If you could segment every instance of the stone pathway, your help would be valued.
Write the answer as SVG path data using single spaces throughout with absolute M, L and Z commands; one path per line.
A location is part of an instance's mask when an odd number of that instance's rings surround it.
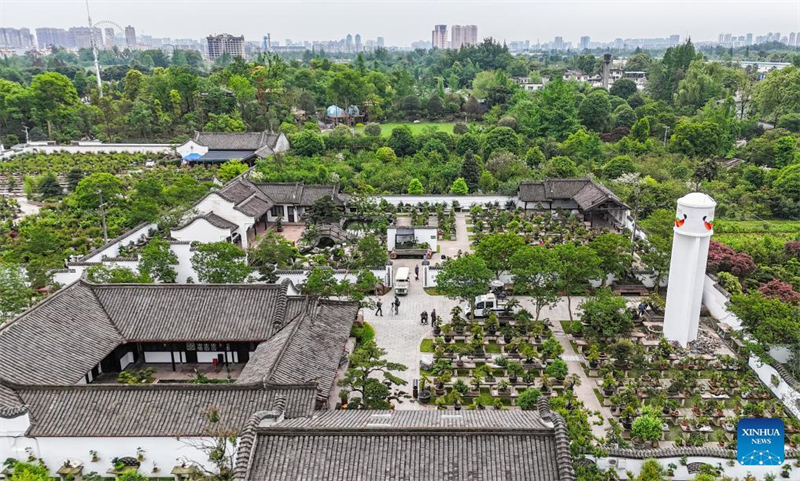
M 467 217 L 468 213 L 459 211 L 456 215 L 456 239 L 448 241 L 439 241 L 440 250 L 439 255 L 433 255 L 432 264 L 437 264 L 441 263 L 441 255 L 445 255 L 448 257 L 455 257 L 460 249 L 464 253 L 472 251 L 469 238 L 469 233 L 467 230 Z

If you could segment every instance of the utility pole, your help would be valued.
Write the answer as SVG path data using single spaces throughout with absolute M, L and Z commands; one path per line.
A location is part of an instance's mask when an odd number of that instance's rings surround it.
M 30 144 L 29 127 L 27 126 L 23 126 L 23 128 L 25 132 L 25 140 L 26 144 Z
M 103 230 L 104 244 L 108 244 L 108 238 L 106 221 L 106 217 L 104 208 L 104 204 L 102 194 L 102 190 L 98 189 L 99 203 L 101 218 L 102 226 Z
M 665 131 L 663 143 L 666 148 L 667 140 L 667 134 L 670 129 L 670 127 L 668 126 L 664 126 Z
M 638 216 L 638 209 L 640 193 L 641 188 L 641 184 L 637 182 L 634 192 L 635 194 L 633 217 L 633 227 L 631 237 L 631 258 L 633 261 L 634 255 Z
M 99 62 L 97 48 L 95 40 L 94 32 L 94 28 L 89 9 L 89 5 L 88 0 L 86 0 L 86 5 L 90 34 L 91 43 L 94 62 L 95 71 L 97 84 L 99 95 L 102 99 L 103 95 Z

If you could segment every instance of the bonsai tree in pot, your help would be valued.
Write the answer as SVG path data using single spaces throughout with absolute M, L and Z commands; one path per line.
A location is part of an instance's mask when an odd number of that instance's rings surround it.
M 634 446 L 640 449 L 644 447 L 644 443 L 650 442 L 654 447 L 661 438 L 663 433 L 663 424 L 660 417 L 654 408 L 650 406 L 645 406 L 642 410 L 642 415 L 636 418 L 631 427 L 631 435 L 633 439 Z
M 509 362 L 507 369 L 508 374 L 511 384 L 516 384 L 519 377 L 523 375 L 525 371 L 521 364 L 517 362 Z
M 538 354 L 535 348 L 529 343 L 526 343 L 521 347 L 520 352 L 526 364 L 532 364 L 537 357 Z
M 599 367 L 600 355 L 599 348 L 597 344 L 592 344 L 589 349 L 587 357 L 589 364 L 590 368 L 595 369 Z
M 503 340 L 507 347 L 512 341 L 515 337 L 516 333 L 515 329 L 510 325 L 506 325 L 501 328 L 501 332 Z
M 537 410 L 538 408 L 537 402 L 542 393 L 539 389 L 535 388 L 530 388 L 521 392 L 516 401 L 516 405 L 523 410 Z
M 501 380 L 497 385 L 497 389 L 499 393 L 503 393 L 504 394 L 508 393 L 509 387 L 510 387 L 510 383 L 509 382 L 505 380 Z
M 443 335 L 445 343 L 450 343 L 452 340 L 453 328 L 452 324 L 445 324 L 441 326 L 441 334 Z
M 616 381 L 612 375 L 609 372 L 604 378 L 602 385 L 604 396 L 611 396 L 614 392 L 616 388 Z
M 550 336 L 543 344 L 541 348 L 543 357 L 546 360 L 550 360 L 555 359 L 564 352 L 564 348 L 556 338 Z
M 469 386 L 461 379 L 457 379 L 453 385 L 453 391 L 458 393 L 462 395 L 466 394 L 469 390 Z
M 497 331 L 499 327 L 498 319 L 495 313 L 491 312 L 489 315 L 485 324 L 486 331 L 490 336 L 494 336 Z
M 556 359 L 546 367 L 545 372 L 548 376 L 556 378 L 559 382 L 563 382 L 567 375 L 569 371 L 566 362 L 560 359 Z
M 419 391 L 418 395 L 420 403 L 427 404 L 430 402 L 431 396 L 431 392 L 429 387 L 430 379 L 427 375 L 423 374 L 420 376 Z

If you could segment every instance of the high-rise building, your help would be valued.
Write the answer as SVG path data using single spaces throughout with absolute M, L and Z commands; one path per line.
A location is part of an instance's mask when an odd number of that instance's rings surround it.
M 91 28 L 87 27 L 72 27 L 69 29 L 69 33 L 74 39 L 74 46 L 78 48 L 91 48 L 93 41 L 95 46 L 102 47 L 102 36 L 101 29 L 95 27 Z
M 432 32 L 431 41 L 432 48 L 437 49 L 447 49 L 447 25 L 435 25 Z
M 362 51 L 362 40 L 361 36 L 358 32 L 355 36 L 355 50 L 359 52 Z
M 115 42 L 115 32 L 113 27 L 108 27 L 103 30 L 104 36 L 104 44 L 106 49 L 109 50 L 113 49 Z
M 680 42 L 680 35 L 676 34 L 672 34 L 671 36 L 670 34 L 669 41 L 670 45 L 675 46 L 677 46 Z
M 451 25 L 451 42 L 450 47 L 455 50 L 460 49 L 464 44 L 464 37 L 466 32 L 464 27 L 460 25 Z
M 346 37 L 346 42 L 345 40 L 346 47 L 346 51 L 348 52 L 352 52 L 353 50 L 353 36 L 349 33 Z
M 384 37 L 377 37 L 376 43 L 377 41 L 377 46 L 382 48 L 383 47 L 385 46 L 385 41 Z
M 753 43 L 753 34 L 751 33 L 747 33 L 746 36 L 746 41 L 747 45 L 752 45 Z
M 584 50 L 589 48 L 590 38 L 589 36 L 582 36 L 580 39 L 580 50 Z
M 36 34 L 38 47 L 42 49 L 48 46 L 71 47 L 75 47 L 74 39 L 67 30 L 56 28 L 36 28 Z
M 624 40 L 621 38 L 616 38 L 614 42 L 614 48 L 617 49 L 623 49 L 624 47 Z
M 479 43 L 478 36 L 478 29 L 477 25 L 468 25 L 463 28 L 465 29 L 464 40 L 465 45 L 476 45 Z
M 225 53 L 229 54 L 232 57 L 240 57 L 244 58 L 244 36 L 233 36 L 229 34 L 221 34 L 213 36 L 211 35 L 207 36 L 208 52 L 208 56 L 211 61 L 214 61 Z
M 796 42 L 796 36 L 795 32 L 791 32 L 789 35 L 788 40 L 788 45 L 791 46 L 795 46 Z
M 553 45 L 553 49 L 558 51 L 563 50 L 564 46 L 563 37 L 557 36 L 554 39 Z
M 25 28 L 18 29 L 14 28 L 0 28 L 0 46 L 14 48 L 29 48 L 33 46 L 33 40 L 29 29 Z
M 134 50 L 137 44 L 136 39 L 136 34 L 135 29 L 132 25 L 125 26 L 125 32 L 126 44 L 129 49 Z

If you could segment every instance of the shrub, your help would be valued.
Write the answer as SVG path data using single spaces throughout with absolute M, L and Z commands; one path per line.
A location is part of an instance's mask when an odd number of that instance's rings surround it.
M 551 363 L 547 366 L 545 373 L 549 376 L 554 377 L 558 379 L 563 379 L 567 376 L 568 372 L 568 367 L 565 361 L 560 359 L 556 359 Z
M 454 124 L 453 129 L 453 133 L 457 135 L 462 135 L 468 132 L 469 130 L 468 126 L 464 123 L 462 122 L 458 122 Z
M 364 133 L 368 136 L 375 137 L 379 137 L 382 132 L 381 128 L 379 124 L 370 122 L 371 123 L 367 123 L 364 129 Z
M 721 272 L 717 274 L 718 282 L 722 288 L 729 292 L 731 295 L 742 294 L 742 287 L 740 281 L 733 275 L 727 272 Z
M 646 441 L 658 441 L 662 435 L 662 422 L 660 416 L 656 415 L 651 407 L 647 406 L 642 409 L 643 414 L 634 420 L 631 430 L 631 435 L 634 437 L 638 437 Z
M 515 404 L 523 410 L 537 410 L 537 401 L 541 395 L 541 391 L 537 388 L 529 388 L 520 393 Z
M 397 157 L 394 151 L 389 147 L 380 147 L 376 152 L 376 160 L 384 164 L 396 163 Z

